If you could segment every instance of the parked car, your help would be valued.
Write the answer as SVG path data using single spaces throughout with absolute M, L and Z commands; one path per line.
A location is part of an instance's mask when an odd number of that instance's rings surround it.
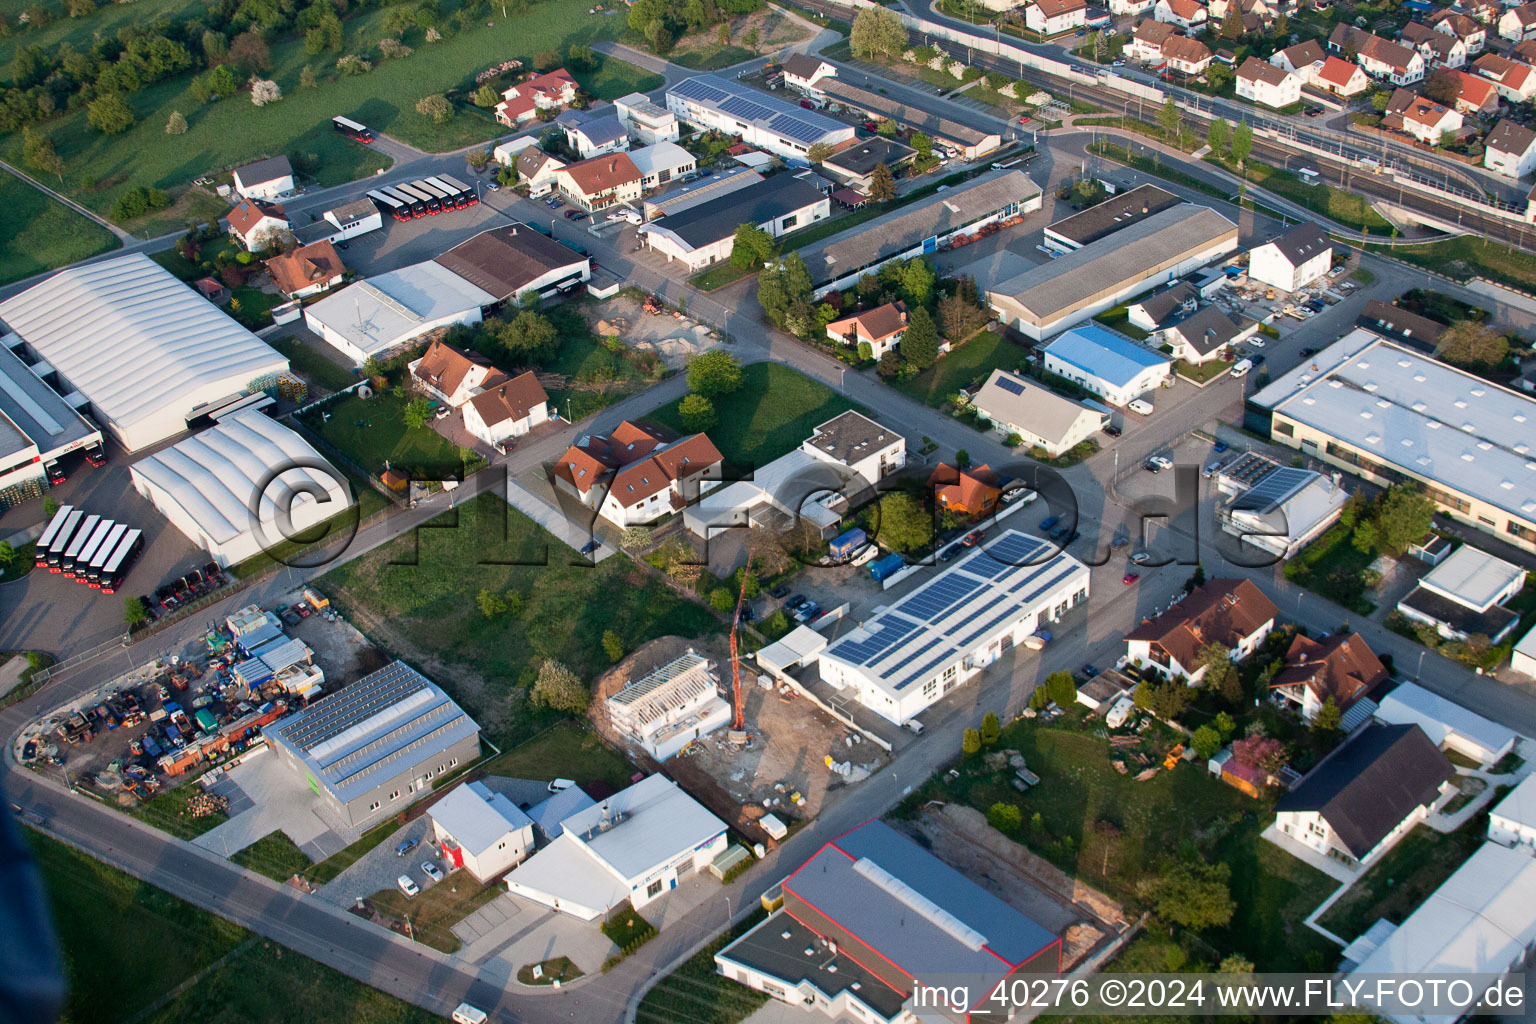
M 1060 522 L 1060 517 L 1055 515 L 1049 516 L 1039 524 L 1040 531 L 1049 531 Z
M 396 847 L 395 852 L 397 856 L 405 856 L 413 850 L 419 845 L 419 840 L 415 838 L 409 838 L 401 841 Z
M 564 217 L 568 219 L 575 219 L 577 215 L 580 211 L 573 209 L 565 211 Z
M 486 1012 L 466 1002 L 462 1002 L 452 1011 L 451 1020 L 456 1024 L 486 1024 L 488 1017 Z
M 1213 444 L 1212 451 L 1218 454 L 1226 452 L 1230 446 L 1227 442 L 1218 438 Z
M 580 221 L 586 219 L 588 215 L 584 212 L 580 211 L 576 211 L 573 216 L 568 213 L 568 216 L 574 221 Z
M 1266 342 L 1262 335 L 1256 334 L 1247 340 L 1247 344 L 1256 348 L 1262 348 L 1266 346 Z
M 1150 553 L 1144 550 L 1138 550 L 1132 554 L 1130 559 L 1132 563 L 1139 565 L 1144 565 L 1151 561 L 1151 557 Z
M 1139 573 L 1132 571 L 1127 571 L 1122 579 L 1122 583 L 1127 586 L 1135 584 L 1140 578 Z
M 425 875 L 434 882 L 441 882 L 444 877 L 443 872 L 438 868 L 436 864 L 430 861 L 424 861 L 420 866 L 423 873 Z
M 1160 470 L 1168 470 L 1174 468 L 1174 464 L 1171 460 L 1164 456 L 1158 455 L 1154 455 L 1147 460 L 1148 464 L 1154 466 Z
M 1103 433 L 1111 437 L 1119 437 L 1123 433 L 1121 428 L 1112 424 L 1106 424 L 1102 429 Z
M 497 181 L 493 180 L 487 183 L 488 190 L 494 192 L 500 190 L 501 186 Z
M 800 594 L 795 594 L 784 604 L 784 611 L 793 612 L 808 603 L 808 599 Z
M 770 597 L 777 599 L 781 599 L 789 593 L 789 588 L 785 585 L 781 584 L 770 591 Z
M 977 529 L 968 534 L 963 538 L 961 543 L 966 547 L 974 547 L 985 535 L 985 529 Z
M 1090 679 L 1099 675 L 1099 669 L 1091 663 L 1085 663 L 1080 670 L 1085 677 Z
M 420 887 L 407 875 L 403 874 L 397 878 L 397 885 L 407 898 L 412 898 L 420 893 Z
M 797 624 L 803 624 L 810 621 L 818 616 L 821 610 L 817 603 L 809 601 L 795 611 L 792 617 Z
M 963 551 L 963 544 L 957 542 L 942 549 L 939 553 L 939 560 L 947 562 Z

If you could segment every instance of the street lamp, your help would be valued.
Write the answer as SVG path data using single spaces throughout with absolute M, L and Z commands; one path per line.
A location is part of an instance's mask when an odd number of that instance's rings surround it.
M 1422 665 L 1427 649 L 1423 649 L 1420 653 L 1419 660 L 1415 675 L 1415 680 L 1418 681 L 1421 679 Z

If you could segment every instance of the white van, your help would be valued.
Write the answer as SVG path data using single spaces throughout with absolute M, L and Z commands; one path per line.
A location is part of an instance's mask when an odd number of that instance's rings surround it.
M 488 1019 L 487 1013 L 463 1001 L 454 1009 L 450 1018 L 457 1024 L 484 1024 Z
M 1230 372 L 1231 376 L 1235 378 L 1239 378 L 1245 376 L 1252 369 L 1253 365 L 1251 359 L 1243 358 L 1232 365 Z
M 1127 406 L 1129 410 L 1144 416 L 1149 416 L 1153 414 L 1154 408 L 1151 403 L 1143 399 L 1138 398 L 1130 401 Z

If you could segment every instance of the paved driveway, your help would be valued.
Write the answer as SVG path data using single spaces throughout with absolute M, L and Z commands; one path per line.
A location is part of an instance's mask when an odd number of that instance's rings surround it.
M 193 840 L 195 844 L 227 858 L 273 832 L 283 831 L 312 861 L 319 861 L 349 844 L 356 835 L 340 823 L 330 823 L 321 816 L 324 811 L 320 798 L 299 778 L 264 747 L 229 771 L 213 786 L 213 791 L 230 798 L 230 819 Z
M 338 906 L 351 907 L 361 898 L 365 898 L 379 891 L 395 887 L 397 878 L 402 874 L 408 874 L 423 890 L 433 883 L 421 873 L 420 864 L 428 859 L 442 866 L 435 849 L 426 842 L 432 835 L 430 817 L 421 815 L 392 834 L 317 891 L 321 897 Z M 418 846 L 402 857 L 395 854 L 396 845 L 408 838 L 418 839 Z

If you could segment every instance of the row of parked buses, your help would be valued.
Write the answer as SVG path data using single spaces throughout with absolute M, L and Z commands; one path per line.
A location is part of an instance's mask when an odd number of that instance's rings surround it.
M 448 175 L 436 175 L 408 183 L 382 187 L 368 192 L 368 196 L 382 212 L 401 222 L 476 205 L 480 201 L 473 188 Z
M 35 566 L 76 580 L 108 594 L 114 593 L 127 576 L 143 547 L 143 531 L 69 505 L 61 507 L 49 521 L 35 548 Z

